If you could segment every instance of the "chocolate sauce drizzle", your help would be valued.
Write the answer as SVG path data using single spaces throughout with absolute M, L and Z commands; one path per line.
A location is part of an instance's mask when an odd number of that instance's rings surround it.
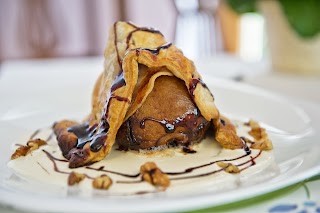
M 166 174 L 171 175 L 178 175 L 190 173 L 195 170 L 209 166 L 215 164 L 219 162 L 228 162 L 238 160 L 245 157 L 249 155 L 249 154 L 246 153 L 246 154 L 240 156 L 235 158 L 229 159 L 224 159 L 213 161 L 208 163 L 193 167 L 188 168 L 183 171 L 179 172 L 166 172 Z
M 186 113 L 183 117 L 179 117 L 174 120 L 165 119 L 161 120 L 150 117 L 143 118 L 140 123 L 140 128 L 145 128 L 145 125 L 146 121 L 151 121 L 156 122 L 162 125 L 165 130 L 166 133 L 170 133 L 174 132 L 177 127 L 180 126 L 184 126 L 190 129 L 197 125 L 196 120 L 191 118 L 195 116 L 199 116 L 200 114 L 197 108 L 191 112 Z
M 125 81 L 123 72 L 121 72 L 116 78 L 113 83 L 110 90 L 111 90 L 111 93 L 120 88 L 124 86 L 126 86 L 126 82 Z
M 163 172 L 166 174 L 170 176 L 176 176 L 190 173 L 194 171 L 195 170 L 209 166 L 215 164 L 219 162 L 229 162 L 241 159 L 245 157 L 250 155 L 251 153 L 246 152 L 245 154 L 235 158 L 229 159 L 224 159 L 213 161 L 208 163 L 193 167 L 188 168 L 183 171 L 179 172 Z M 140 172 L 135 174 L 128 174 L 116 171 L 108 170 L 103 167 L 105 166 L 102 166 L 98 168 L 87 166 L 86 169 L 93 170 L 101 172 L 114 174 L 117 175 L 128 178 L 134 178 L 134 179 L 140 176 Z M 57 166 L 56 161 L 62 162 L 66 162 L 67 163 L 68 161 L 64 159 L 60 159 L 55 157 L 47 151 L 46 150 L 42 150 L 46 155 L 52 162 L 54 166 L 54 171 L 64 174 L 69 174 L 72 172 L 67 172 L 59 170 Z M 221 170 L 216 170 L 211 172 L 199 174 L 200 175 L 195 175 L 182 177 L 172 178 L 169 180 L 176 180 L 189 179 L 199 177 L 207 176 L 225 170 L 223 169 L 219 169 Z M 256 164 L 254 160 L 260 156 L 263 150 L 259 150 L 261 151 L 255 156 L 254 157 L 250 156 L 250 159 L 242 163 L 235 165 L 238 166 L 242 166 L 247 164 L 251 162 L 251 164 L 246 167 L 241 169 L 240 171 L 242 171 Z M 138 183 L 144 181 L 142 180 L 138 180 L 134 181 L 119 181 L 116 183 Z M 87 177 L 92 178 L 90 177 L 85 174 Z
M 39 129 L 35 130 L 35 132 L 30 136 L 30 140 L 34 139 L 36 135 L 38 135 L 41 130 L 42 129 Z
M 148 32 L 156 34 L 158 34 L 162 35 L 162 33 L 160 31 L 153 28 L 139 27 L 135 26 L 136 29 L 130 32 L 127 37 L 126 40 L 126 49 L 128 49 L 130 44 L 129 44 L 133 34 L 136 32 L 141 31 Z M 132 24 L 131 26 L 133 26 Z
M 65 174 L 69 174 L 67 175 L 71 174 L 71 172 L 61 171 L 58 167 L 56 161 L 63 162 L 68 162 L 68 161 L 63 159 L 59 159 L 55 157 L 47 151 L 46 150 L 42 150 L 53 164 L 54 168 L 54 171 L 58 173 Z M 95 179 L 94 178 L 86 174 L 84 174 L 87 178 L 91 179 Z
M 57 167 L 56 161 L 65 162 L 69 162 L 66 160 L 64 160 L 56 158 L 48 152 L 46 150 L 42 150 L 47 156 L 51 161 L 52 162 L 54 167 L 54 171 L 62 174 L 69 174 L 72 172 L 67 172 L 59 170 L 58 165 Z
M 194 150 L 187 146 L 184 146 L 182 149 L 183 152 L 189 154 L 193 154 L 197 152 L 197 151 Z
M 200 79 L 198 78 L 195 78 L 191 79 L 191 80 L 189 84 L 189 92 L 192 97 L 194 97 L 194 90 L 195 90 L 198 83 L 200 83 L 203 87 L 207 88 L 206 84 Z
M 244 147 L 243 148 L 244 150 L 248 155 L 251 154 L 251 150 L 248 146 L 246 142 L 243 137 L 240 137 L 240 139 L 243 143 Z
M 49 176 L 50 174 L 44 166 L 41 165 L 43 164 L 40 164 L 37 160 L 37 163 Z
M 243 138 L 241 138 L 244 144 L 244 148 L 245 154 L 235 158 L 227 159 L 223 159 L 214 161 L 200 165 L 188 168 L 183 171 L 177 172 L 163 172 L 170 176 L 177 176 L 190 173 L 195 170 L 209 166 L 215 164 L 219 162 L 230 162 L 241 159 L 252 154 L 250 149 Z M 128 174 L 116 171 L 108 170 L 103 166 L 96 168 L 87 165 L 86 169 L 93 170 L 100 172 L 109 173 L 121 176 L 127 178 L 137 179 L 142 174 L 139 172 L 135 174 Z M 88 124 L 83 124 L 76 126 L 72 127 L 70 131 L 71 131 L 78 135 L 84 135 L 88 132 L 92 132 L 97 126 L 91 126 L 90 128 Z M 42 150 L 50 160 L 53 163 L 54 171 L 63 174 L 70 174 L 71 172 L 62 171 L 58 167 L 56 161 L 68 163 L 68 160 L 56 158 L 46 150 Z M 198 178 L 211 175 L 225 170 L 222 167 L 221 169 L 215 170 L 210 172 L 180 177 L 171 177 L 170 180 L 172 181 L 188 179 Z M 250 155 L 250 159 L 235 165 L 238 166 L 243 166 L 249 164 L 249 165 L 245 167 L 240 169 L 240 172 L 253 166 L 256 164 L 255 160 L 261 155 L 262 151 L 261 149 L 258 154 L 253 157 Z M 121 180 L 116 183 L 123 184 L 131 184 L 144 182 L 142 178 L 138 180 L 129 181 Z M 84 173 L 88 179 L 94 179 L 94 178 Z M 43 169 L 48 172 L 44 167 Z
M 77 148 L 82 149 L 86 143 L 90 142 L 90 149 L 94 152 L 98 152 L 102 148 L 107 137 L 107 133 L 109 129 L 109 125 L 107 120 L 109 115 L 109 110 L 112 98 L 120 101 L 130 103 L 129 99 L 125 97 L 121 97 L 113 94 L 115 91 L 122 87 L 126 86 L 126 83 L 122 69 L 122 60 L 120 56 L 119 51 L 117 44 L 117 21 L 114 26 L 114 43 L 117 56 L 117 60 L 120 67 L 120 71 L 112 85 L 110 91 L 109 97 L 106 102 L 102 117 L 99 125 L 95 124 L 90 127 L 88 123 L 69 128 L 68 131 L 72 132 L 78 137 L 78 141 Z M 136 29 L 129 33 L 126 39 L 127 49 L 128 49 L 133 34 L 139 31 L 149 32 L 162 35 L 160 31 L 152 28 L 138 27 L 131 23 L 127 23 Z M 157 55 L 159 54 L 160 50 L 168 48 L 171 46 L 171 43 L 167 43 L 154 49 L 142 48 L 135 49 L 136 53 L 140 54 L 140 50 L 146 50 L 151 52 L 152 54 Z
M 100 171 L 113 174 L 129 178 L 136 178 L 140 176 L 140 173 L 134 174 L 127 174 L 115 171 L 109 170 L 104 169 L 104 166 L 101 166 L 101 167 L 97 169 L 89 166 L 86 167 L 86 168 L 91 170 Z
M 172 44 L 173 43 L 167 43 L 165 44 L 153 49 L 147 48 L 139 48 L 135 49 L 136 53 L 136 56 L 139 56 L 140 55 L 140 51 L 143 50 L 149 51 L 150 52 L 154 55 L 158 55 L 160 52 L 160 50 L 169 48 Z

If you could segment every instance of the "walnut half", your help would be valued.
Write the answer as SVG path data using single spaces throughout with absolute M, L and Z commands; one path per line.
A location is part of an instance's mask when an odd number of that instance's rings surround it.
M 68 177 L 68 185 L 71 186 L 76 184 L 82 181 L 85 177 L 85 175 L 80 173 L 75 172 L 71 172 Z
M 170 180 L 168 176 L 160 170 L 154 162 L 148 162 L 144 164 L 143 164 L 140 169 L 140 172 L 142 176 L 142 179 L 150 183 L 155 186 L 168 187 L 170 184 Z
M 11 156 L 11 160 L 13 160 L 22 156 L 26 156 L 27 155 L 33 151 L 39 149 L 39 147 L 47 144 L 44 140 L 40 139 L 36 138 L 38 139 L 35 139 L 29 140 L 25 146 L 21 146 L 15 150 L 15 151 Z
M 235 165 L 230 163 L 220 162 L 218 162 L 217 165 L 222 168 L 225 169 L 223 170 L 229 173 L 238 173 L 240 172 L 239 168 Z
M 92 184 L 93 188 L 100 189 L 105 189 L 105 190 L 109 189 L 113 182 L 111 178 L 109 176 L 105 175 L 102 175 L 98 177 L 93 180 Z

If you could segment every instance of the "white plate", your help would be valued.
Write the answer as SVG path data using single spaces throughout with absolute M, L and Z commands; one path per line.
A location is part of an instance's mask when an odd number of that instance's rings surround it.
M 54 121 L 64 118 L 76 118 L 81 119 L 89 110 L 88 102 L 91 90 L 89 85 L 81 85 L 74 83 L 88 76 L 80 76 L 69 84 L 62 84 L 55 91 L 49 86 L 41 92 L 36 86 L 31 84 L 32 91 L 37 91 L 36 94 L 23 91 L 26 95 L 21 98 L 22 104 L 13 106 L 9 110 L 0 112 L 1 145 L 2 153 L 0 157 L 1 162 L 0 169 L 0 202 L 15 208 L 32 211 L 38 211 L 55 212 L 59 211 L 68 212 L 141 212 L 182 211 L 224 204 L 241 200 L 276 190 L 300 181 L 319 173 L 320 149 L 318 141 L 320 129 L 320 118 L 316 109 L 306 104 L 304 110 L 294 106 L 285 100 L 275 95 L 259 89 L 241 84 L 223 80 L 215 80 L 208 77 L 204 78 L 215 97 L 217 105 L 223 114 L 242 120 L 243 119 L 253 118 L 263 123 L 273 141 L 275 160 L 280 172 L 274 177 L 259 183 L 255 183 L 244 185 L 237 188 L 213 193 L 210 189 L 198 191 L 196 187 L 181 194 L 162 193 L 158 194 L 125 197 L 87 196 L 77 196 L 76 192 L 69 191 L 65 194 L 59 194 L 61 189 L 57 188 L 54 194 L 51 187 L 41 188 L 42 193 L 35 193 L 32 188 L 40 186 L 34 183 L 17 179 L 13 185 L 7 183 L 15 177 L 6 165 L 11 154 L 10 146 L 14 142 L 18 141 L 21 136 L 29 134 L 39 127 L 48 126 Z M 55 85 L 60 77 L 53 77 L 52 81 L 46 84 Z M 81 95 L 71 97 L 76 94 L 84 94 L 85 98 L 81 99 Z M 4 97 L 9 101 L 8 97 Z

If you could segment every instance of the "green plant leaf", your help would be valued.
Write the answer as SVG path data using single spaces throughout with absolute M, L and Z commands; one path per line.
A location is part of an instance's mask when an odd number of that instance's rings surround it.
M 256 12 L 256 1 L 258 0 L 226 0 L 228 5 L 236 12 L 240 14 L 246 13 L 249 12 Z
M 316 35 L 320 32 L 320 0 L 279 0 L 280 3 L 290 25 L 301 37 L 306 38 L 310 38 Z

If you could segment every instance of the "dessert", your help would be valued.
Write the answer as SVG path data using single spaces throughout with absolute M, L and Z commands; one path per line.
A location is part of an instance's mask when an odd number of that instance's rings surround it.
M 180 50 L 172 44 L 167 42 L 159 31 L 152 28 L 138 27 L 131 23 L 125 22 L 116 22 L 111 29 L 105 55 L 104 71 L 99 77 L 95 84 L 92 96 L 92 107 L 91 112 L 83 122 L 64 120 L 55 123 L 52 128 L 56 138 L 54 142 L 50 137 L 45 141 L 33 138 L 40 132 L 33 134 L 29 142 L 16 150 L 9 165 L 20 175 L 37 179 L 35 173 L 24 170 L 24 166 L 35 166 L 47 177 L 40 180 L 50 181 L 54 182 L 59 179 L 66 180 L 69 186 L 78 186 L 89 183 L 95 189 L 113 190 L 120 184 L 127 184 L 131 185 L 144 183 L 147 188 L 154 187 L 159 191 L 172 187 L 172 181 L 190 180 L 196 178 L 202 178 L 223 172 L 229 175 L 240 174 L 253 166 L 260 168 L 256 163 L 263 159 L 272 162 L 272 153 L 263 151 L 272 150 L 272 144 L 265 130 L 256 122 L 252 120 L 245 123 L 237 123 L 221 115 L 214 102 L 214 96 L 204 82 L 194 66 L 193 62 L 186 58 Z M 184 153 L 175 153 L 176 157 L 166 160 L 179 159 L 168 164 L 164 164 L 161 156 L 153 157 L 154 161 L 140 152 L 147 150 L 155 152 L 162 150 L 178 149 L 182 148 Z M 208 157 L 200 163 L 194 160 L 201 155 Z M 128 162 L 129 166 L 121 167 L 123 161 Z M 262 170 L 270 165 L 261 163 Z M 20 160 L 20 156 L 27 156 L 25 161 Z M 179 165 L 177 170 L 172 169 L 174 164 Z M 137 195 L 145 191 L 132 191 Z M 178 162 L 189 162 L 184 165 Z M 186 153 L 196 156 L 190 157 Z M 136 153 L 136 157 L 131 153 Z
M 105 54 L 105 69 L 97 81 L 94 90 L 92 100 L 92 111 L 87 120 L 82 124 L 72 127 L 73 122 L 65 121 L 58 122 L 54 128 L 59 144 L 64 156 L 69 160 L 71 168 L 88 165 L 101 160 L 109 153 L 115 142 L 119 143 L 120 149 L 149 149 L 161 146 L 167 146 L 181 144 L 186 146 L 201 141 L 206 131 L 211 125 L 211 130 L 216 132 L 216 140 L 224 147 L 233 149 L 244 147 L 243 143 L 232 129 L 230 121 L 225 128 L 220 117 L 219 112 L 214 103 L 214 97 L 201 79 L 192 62 L 184 56 L 182 52 L 172 44 L 167 42 L 161 33 L 155 29 L 139 27 L 127 22 L 117 22 L 111 30 Z

